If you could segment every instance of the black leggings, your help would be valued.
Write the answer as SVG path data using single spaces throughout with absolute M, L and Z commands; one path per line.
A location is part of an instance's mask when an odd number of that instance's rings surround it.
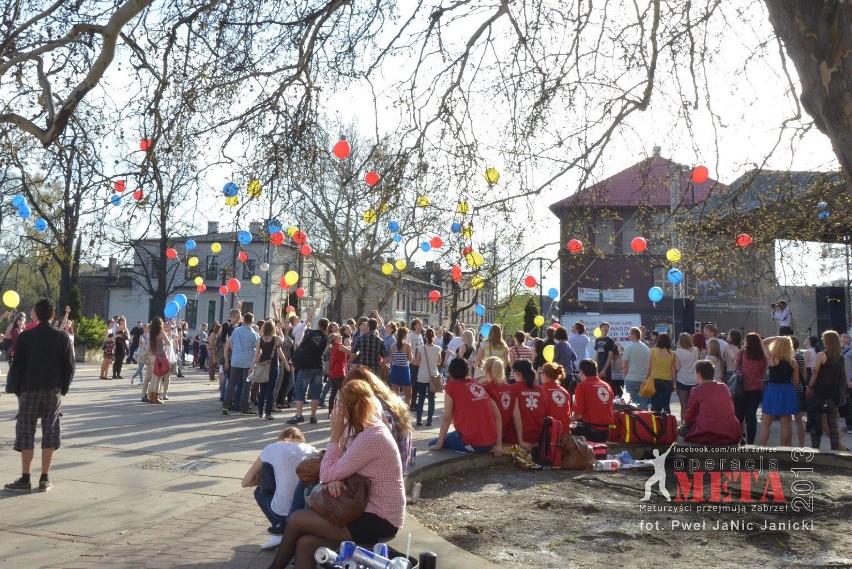
M 330 411 L 334 409 L 335 404 L 337 395 L 340 389 L 345 378 L 341 377 L 342 378 L 328 379 L 331 386 L 330 396 L 328 408 Z
M 113 364 L 113 377 L 116 377 L 120 375 L 123 366 L 124 360 L 124 354 L 120 354 L 116 352 Z
M 756 413 L 762 401 L 763 394 L 763 390 L 754 390 L 752 391 L 743 391 L 735 400 L 735 412 L 737 418 L 740 422 L 745 421 L 746 443 L 753 444 L 756 437 L 757 429 L 757 422 Z

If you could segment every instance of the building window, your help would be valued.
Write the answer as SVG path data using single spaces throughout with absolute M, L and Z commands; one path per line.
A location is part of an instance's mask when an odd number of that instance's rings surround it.
M 668 269 L 664 266 L 658 266 L 653 268 L 654 286 L 660 287 L 664 292 L 665 297 L 671 298 L 673 293 L 671 284 L 667 277 Z
M 197 329 L 198 313 L 198 301 L 195 299 L 188 299 L 185 309 L 185 321 L 187 322 L 190 329 Z
M 635 216 L 629 216 L 623 223 L 621 237 L 622 244 L 621 249 L 624 254 L 634 254 L 631 244 L 632 240 L 640 235 L 635 218 Z
M 316 293 L 316 283 L 318 276 L 317 272 L 314 270 L 312 270 L 311 275 L 311 280 L 310 278 L 308 293 L 310 297 L 315 297 Z
M 594 238 L 594 247 L 604 254 L 615 254 L 614 233 L 614 220 L 610 219 L 601 218 L 597 220 Z
M 250 312 L 254 314 L 253 303 L 254 302 L 243 302 L 241 310 L 242 314 L 244 315 L 249 312 Z M 254 315 L 256 321 L 257 319 L 257 315 Z
M 207 256 L 205 266 L 205 273 L 204 278 L 207 280 L 217 281 L 219 279 L 218 264 L 218 256 L 212 255 L 214 256 Z
M 195 267 L 186 266 L 184 272 L 185 276 L 184 277 L 186 281 L 192 280 L 193 279 L 201 274 L 200 268 L 197 264 Z
M 208 301 L 207 315 L 208 331 L 212 331 L 216 318 L 217 301 L 213 300 Z
M 243 270 L 242 279 L 250 279 L 255 273 L 255 266 L 256 261 L 253 259 L 247 259 L 243 264 Z

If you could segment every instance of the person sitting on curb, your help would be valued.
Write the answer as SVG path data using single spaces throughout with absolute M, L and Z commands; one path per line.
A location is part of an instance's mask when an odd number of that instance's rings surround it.
M 541 370 L 542 388 L 542 392 L 544 396 L 544 405 L 547 415 L 562 422 L 564 430 L 567 434 L 570 425 L 571 405 L 571 397 L 567 390 L 562 386 L 561 382 L 565 380 L 566 376 L 565 368 L 559 364 L 548 362 L 543 365 Z M 559 336 L 557 333 L 557 340 Z
M 256 460 L 244 476 L 241 482 L 243 488 L 255 486 L 254 496 L 260 508 L 271 524 L 268 531 L 276 536 L 261 547 L 265 549 L 277 546 L 280 542 L 286 526 L 287 518 L 297 483 L 296 468 L 304 459 L 318 454 L 317 449 L 311 445 L 306 444 L 304 435 L 301 430 L 295 427 L 288 427 L 281 432 L 276 442 L 264 447 Z
M 613 419 L 613 406 L 614 394 L 612 388 L 597 375 L 597 363 L 590 359 L 583 359 L 579 365 L 580 383 L 577 387 L 574 397 L 574 411 L 572 415 L 572 420 L 577 422 L 576 426 L 572 427 L 571 432 L 576 435 L 581 435 L 594 442 L 606 442 L 609 437 L 609 429 Z
M 735 445 L 739 443 L 741 435 L 741 425 L 736 416 L 733 400 L 729 388 L 723 383 L 714 380 L 715 371 L 712 363 L 707 360 L 699 360 L 695 365 L 695 376 L 697 384 L 691 391 L 688 408 L 685 414 L 685 423 L 682 430 L 686 442 L 710 445 Z

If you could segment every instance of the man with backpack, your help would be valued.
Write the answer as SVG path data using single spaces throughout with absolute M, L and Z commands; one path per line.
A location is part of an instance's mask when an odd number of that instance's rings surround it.
M 323 367 L 323 355 L 328 345 L 327 331 L 329 324 L 328 319 L 323 318 L 318 321 L 316 330 L 310 329 L 305 331 L 302 340 L 293 352 L 292 363 L 296 371 L 295 392 L 296 415 L 286 422 L 290 424 L 304 423 L 303 408 L 307 396 L 311 403 L 311 409 L 310 424 L 317 424 L 316 416 L 322 387 Z

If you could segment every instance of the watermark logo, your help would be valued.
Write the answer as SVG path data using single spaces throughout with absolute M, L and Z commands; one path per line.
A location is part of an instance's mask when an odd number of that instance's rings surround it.
M 667 501 L 671 502 L 671 497 L 665 486 L 666 477 L 665 462 L 667 457 L 677 443 L 673 443 L 665 453 L 661 454 L 658 449 L 653 449 L 652 453 L 655 458 L 648 461 L 654 466 L 654 474 L 645 482 L 645 494 L 641 501 L 649 501 L 651 496 L 654 485 L 658 485 L 660 493 L 665 497 Z

